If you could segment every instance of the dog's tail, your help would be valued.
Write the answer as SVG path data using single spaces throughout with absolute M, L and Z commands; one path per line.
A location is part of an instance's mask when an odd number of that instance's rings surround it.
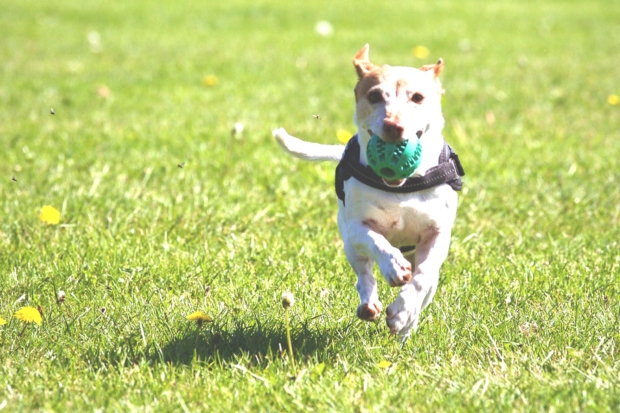
M 288 134 L 283 128 L 274 129 L 272 133 L 278 143 L 286 152 L 295 157 L 312 161 L 330 161 L 339 162 L 344 151 L 345 146 L 341 145 L 330 145 L 307 142 L 294 137 Z

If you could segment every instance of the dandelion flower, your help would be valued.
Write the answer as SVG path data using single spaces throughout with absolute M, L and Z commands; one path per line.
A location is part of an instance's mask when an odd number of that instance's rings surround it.
M 210 87 L 217 85 L 219 81 L 218 77 L 214 75 L 208 75 L 204 77 L 202 82 L 205 86 Z
M 212 322 L 215 320 L 210 316 L 202 311 L 197 311 L 193 313 L 192 313 L 185 317 L 190 321 L 195 321 L 198 325 L 202 325 L 205 322 Z
M 345 143 L 346 143 L 351 139 L 352 135 L 348 130 L 342 129 L 338 129 L 336 133 L 337 138 L 340 142 Z
M 236 122 L 232 130 L 232 134 L 236 136 L 239 135 L 241 135 L 244 129 L 244 124 L 241 122 Z
M 294 305 L 295 301 L 293 294 L 289 292 L 286 292 L 282 294 L 282 305 L 286 310 Z
M 47 224 L 56 225 L 60 222 L 60 213 L 57 209 L 50 205 L 46 205 L 41 208 L 41 213 L 39 219 L 43 222 Z
M 106 98 L 110 97 L 111 92 L 110 88 L 106 85 L 99 85 L 97 89 L 97 95 L 102 98 L 106 99 Z
M 318 21 L 315 26 L 315 30 L 317 34 L 327 37 L 332 35 L 334 31 L 334 29 L 331 23 L 327 21 L 321 20 L 323 21 Z
M 386 360 L 382 360 L 381 362 L 377 363 L 377 367 L 381 369 L 384 369 L 389 367 L 393 364 L 391 362 Z
M 5 325 L 7 323 L 6 320 L 1 317 L 0 318 L 0 325 Z
M 607 101 L 610 105 L 618 105 L 620 102 L 620 96 L 613 94 L 608 96 Z
M 295 303 L 294 297 L 292 293 L 287 291 L 282 294 L 282 305 L 284 309 L 286 332 L 287 341 L 290 360 L 291 365 L 295 376 L 297 375 L 296 370 L 290 330 L 289 314 L 289 308 Z
M 101 40 L 101 36 L 98 32 L 94 31 L 92 31 L 88 33 L 87 37 L 88 43 L 89 43 L 91 52 L 95 53 L 99 53 L 102 51 L 103 47 Z
M 42 319 L 40 312 L 36 308 L 30 307 L 23 307 L 14 314 L 15 317 L 22 321 L 26 323 L 36 323 L 37 325 L 41 325 Z
M 429 49 L 424 46 L 419 45 L 421 46 L 417 46 L 412 49 L 412 53 L 414 57 L 420 59 L 424 59 L 428 57 L 429 53 Z
M 64 302 L 66 297 L 66 295 L 64 291 L 63 290 L 59 290 L 57 293 L 57 304 L 60 304 Z

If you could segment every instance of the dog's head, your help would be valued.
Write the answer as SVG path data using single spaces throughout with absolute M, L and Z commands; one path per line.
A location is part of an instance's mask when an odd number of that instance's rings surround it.
M 377 66 L 370 62 L 368 56 L 369 46 L 365 45 L 355 56 L 353 62 L 359 79 L 355 87 L 356 109 L 355 119 L 364 148 L 373 134 L 387 142 L 398 142 L 419 138 L 424 146 L 435 146 L 424 142 L 433 137 L 426 138 L 430 131 L 435 136 L 441 132 L 444 122 L 441 112 L 441 97 L 444 92 L 439 76 L 445 64 L 441 58 L 436 64 L 423 66 L 419 69 L 408 67 Z

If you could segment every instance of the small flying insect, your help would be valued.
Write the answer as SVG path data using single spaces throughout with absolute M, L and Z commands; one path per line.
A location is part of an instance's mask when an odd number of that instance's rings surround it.
M 184 164 L 185 163 L 180 163 L 176 166 L 178 166 L 178 168 L 183 168 Z
M 50 108 L 50 113 L 51 115 L 55 115 L 55 112 L 53 108 Z
M 312 115 L 315 119 L 320 120 L 321 118 L 321 116 L 317 114 L 314 114 Z
M 13 175 L 12 180 L 12 181 L 17 182 L 17 180 Z

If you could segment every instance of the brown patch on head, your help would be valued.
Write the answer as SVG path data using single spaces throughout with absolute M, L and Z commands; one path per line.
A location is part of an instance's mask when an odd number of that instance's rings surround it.
M 354 90 L 355 92 L 356 102 L 365 97 L 368 93 L 371 88 L 384 82 L 383 69 L 375 67 L 374 70 L 361 77 L 356 85 Z
M 358 77 L 358 82 L 355 87 L 355 91 L 356 101 L 357 101 L 366 96 L 370 88 L 384 82 L 383 72 L 390 66 L 379 67 L 370 62 L 369 57 L 369 45 L 367 44 L 360 49 L 354 57 L 353 61 Z
M 403 91 L 407 89 L 407 83 L 405 79 L 398 79 L 396 83 L 396 94 L 398 95 Z

